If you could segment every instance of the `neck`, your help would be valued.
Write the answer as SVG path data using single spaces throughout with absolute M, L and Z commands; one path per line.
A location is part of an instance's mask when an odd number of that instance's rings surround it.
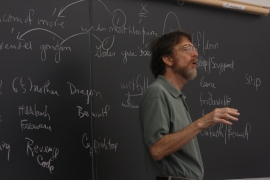
M 183 87 L 183 86 L 189 81 L 185 79 L 182 75 L 171 73 L 167 71 L 163 76 L 176 88 L 180 91 L 181 91 Z

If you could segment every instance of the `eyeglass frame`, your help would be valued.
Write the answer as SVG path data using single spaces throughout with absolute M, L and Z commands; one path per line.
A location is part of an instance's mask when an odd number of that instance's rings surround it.
M 193 51 L 198 52 L 198 50 L 195 46 L 190 44 L 187 44 L 185 45 L 181 48 L 177 50 L 183 50 L 187 52 L 185 53 L 191 54 Z

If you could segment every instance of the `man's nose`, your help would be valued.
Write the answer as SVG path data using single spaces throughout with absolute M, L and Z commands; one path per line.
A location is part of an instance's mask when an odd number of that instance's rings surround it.
M 198 57 L 198 51 L 193 50 L 192 53 L 192 57 Z

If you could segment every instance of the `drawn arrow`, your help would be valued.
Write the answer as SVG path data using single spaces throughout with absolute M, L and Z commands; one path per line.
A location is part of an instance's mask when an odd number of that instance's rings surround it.
M 86 0 L 80 0 L 78 1 L 77 1 L 68 5 L 64 8 L 62 7 L 58 14 L 58 17 L 64 17 L 66 16 L 61 16 L 61 15 L 65 10 L 67 8 L 70 6 L 80 2 L 84 1 Z
M 18 40 L 22 40 L 24 41 L 26 40 L 22 39 L 22 37 L 32 31 L 40 30 L 49 32 L 50 33 L 56 36 L 63 41 L 61 42 L 60 46 L 61 45 L 69 39 L 79 35 L 86 34 L 90 35 L 89 34 L 88 32 L 79 33 L 72 35 L 65 39 L 64 39 L 55 33 L 46 29 L 40 28 L 34 28 L 36 29 L 32 29 L 27 31 L 21 35 L 20 36 L 20 32 L 18 32 L 17 38 Z
M 69 39 L 82 34 L 88 34 L 89 36 L 89 33 L 88 32 L 85 32 L 81 33 L 75 34 L 67 38 L 60 43 L 60 45 L 61 45 Z
M 20 32 L 18 33 L 17 38 L 19 40 L 25 40 L 23 39 L 22 38 L 22 37 L 32 31 L 41 30 L 42 31 L 46 31 L 52 34 L 53 34 L 59 38 L 63 41 L 63 37 L 62 39 L 60 36 L 53 32 L 46 29 L 40 28 L 33 28 L 35 29 L 31 29 L 27 31 L 21 35 L 20 36 Z

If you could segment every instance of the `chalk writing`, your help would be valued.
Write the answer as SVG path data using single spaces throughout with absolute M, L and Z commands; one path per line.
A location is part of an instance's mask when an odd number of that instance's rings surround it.
M 216 88 L 214 83 L 212 83 L 206 82 L 204 76 L 201 77 L 200 86 L 203 87 L 207 87 Z
M 99 118 L 102 117 L 108 116 L 108 113 L 110 109 L 110 107 L 111 106 L 107 105 L 105 107 L 101 109 L 101 112 L 95 112 L 91 111 L 93 112 L 91 113 L 93 117 Z
M 96 29 L 93 31 L 103 32 L 108 30 L 104 27 L 100 27 L 102 26 L 99 24 L 98 24 Z M 91 27 L 94 28 L 94 26 Z M 89 32 L 92 30 L 88 31 Z
M 105 138 L 100 138 L 100 137 L 92 142 L 89 142 L 89 140 L 86 132 L 82 137 L 82 144 L 84 148 L 89 149 L 89 152 L 90 156 L 93 156 L 94 153 L 99 154 L 100 154 L 102 150 L 108 151 L 112 151 L 116 152 L 118 147 L 118 143 L 112 143 L 110 138 L 104 137 Z
M 29 115 L 27 116 L 31 115 L 37 117 L 41 116 L 45 117 L 49 117 L 48 118 L 50 121 L 50 116 L 48 112 L 47 111 L 47 105 L 45 105 L 45 107 L 44 111 L 41 111 L 37 110 L 37 106 L 36 104 L 33 106 L 26 106 L 22 105 L 18 107 L 19 111 L 19 116 L 24 115 Z
M 81 27 L 82 31 L 85 32 L 92 32 L 96 31 L 101 32 L 113 32 L 119 34 L 129 34 L 133 35 L 142 36 L 142 41 L 144 45 L 146 37 L 147 36 L 158 36 L 156 32 L 153 30 L 146 30 L 145 26 L 141 26 L 131 25 L 127 26 L 126 24 L 127 18 L 124 11 L 120 9 L 117 9 L 112 12 L 109 9 L 101 0 L 99 0 L 99 1 L 105 8 L 112 17 L 112 26 L 108 27 L 109 28 L 103 27 L 99 24 L 96 26 L 98 27 L 92 26 L 89 28 L 85 28 Z M 100 40 L 97 36 L 92 33 L 93 36 L 100 41 L 101 45 L 100 46 L 96 46 L 98 52 L 94 55 L 99 58 L 108 57 L 112 57 L 116 56 L 115 52 L 111 51 L 109 51 L 109 48 L 104 48 L 104 42 L 106 39 L 107 41 L 108 37 L 104 40 Z M 142 8 L 140 13 L 138 14 L 140 18 L 145 18 L 147 13 L 149 13 L 146 8 L 147 4 L 141 4 Z M 139 23 L 140 25 L 140 23 L 142 19 L 140 19 Z
M 8 23 L 19 23 L 17 24 L 29 23 L 31 26 L 32 21 L 33 21 L 32 17 L 34 14 L 34 10 L 32 9 L 30 9 L 28 15 L 25 19 L 24 21 L 23 18 L 16 16 L 15 16 L 11 14 L 4 14 L 0 19 L 0 24 L 1 22 Z
M 231 98 L 229 96 L 225 95 L 224 94 L 223 98 L 219 98 L 215 99 L 212 97 L 212 93 L 210 92 L 206 93 L 209 95 L 206 97 L 205 96 L 207 95 L 203 95 L 205 94 L 201 92 L 200 95 L 200 102 L 201 106 L 205 105 L 212 106 L 217 106 L 219 105 L 224 106 L 228 106 L 230 104 L 231 100 Z
M 156 36 L 156 37 L 158 36 L 156 32 L 154 31 L 146 31 L 144 26 L 139 27 L 142 29 L 135 29 L 137 28 L 133 25 L 131 28 L 129 25 L 128 29 L 128 33 L 134 35 L 141 35 L 142 37 L 142 41 L 144 45 L 145 41 L 145 36 Z
M 208 51 L 211 50 L 217 50 L 219 47 L 219 43 L 215 42 L 213 43 L 208 39 L 204 36 L 207 36 L 205 35 L 205 31 L 204 30 L 202 34 L 199 30 L 194 36 L 194 32 L 192 35 L 193 43 L 197 48 L 202 48 L 203 52 L 204 56 L 205 55 L 205 51 L 208 50 Z
M 209 73 L 210 75 L 211 73 L 211 69 L 218 69 L 218 74 L 224 73 L 227 69 L 232 69 L 230 70 L 234 71 L 234 63 L 233 59 L 230 63 L 220 63 L 215 61 L 215 57 L 209 57 L 208 61 L 204 60 L 205 59 L 200 59 L 199 58 L 197 67 L 200 68 L 198 67 L 203 67 L 204 71 Z
M 135 78 L 134 78 L 128 82 L 124 83 L 121 82 L 120 85 L 121 89 L 129 90 L 125 95 L 127 96 L 127 100 L 126 103 L 123 103 L 122 101 L 122 107 L 131 108 L 137 108 L 140 106 L 132 104 L 131 99 L 131 97 L 142 96 L 144 91 L 147 89 L 148 85 L 148 79 L 147 77 L 143 77 L 142 79 L 141 75 L 139 75 Z M 134 92 L 136 93 L 131 93 L 131 91 Z M 138 92 L 140 93 L 137 93 Z
M 143 77 L 143 79 L 140 78 L 142 78 L 141 75 L 136 76 L 138 77 L 132 79 L 129 81 L 125 83 L 120 82 L 120 85 L 121 89 L 128 89 L 134 91 L 140 91 L 142 93 L 145 91 L 148 86 L 148 79 L 147 77 Z M 143 81 L 143 83 L 139 82 L 142 81 Z
M 103 117 L 107 117 L 108 115 L 109 109 L 110 111 L 110 107 L 111 106 L 107 105 L 105 107 L 101 109 L 101 112 L 93 112 L 93 110 L 90 114 L 88 111 L 83 110 L 83 108 L 79 106 L 77 106 L 78 114 L 79 117 L 81 118 L 85 117 L 89 117 L 91 115 L 94 117 L 98 118 Z
M 72 83 L 68 82 L 66 83 L 69 84 L 70 91 L 71 95 L 77 94 L 81 94 L 82 95 L 87 96 L 87 103 L 88 105 L 90 101 L 90 97 L 92 96 L 96 96 L 100 98 L 102 101 L 102 96 L 100 92 L 98 92 L 95 90 L 90 89 L 84 90 L 77 89 Z
M 22 131 L 27 130 L 38 130 L 42 129 L 49 130 L 51 133 L 52 131 L 52 130 L 51 126 L 49 126 L 45 124 L 38 124 L 28 123 L 28 120 L 25 119 L 20 121 L 21 127 L 21 129 Z
M 50 50 L 56 51 L 55 56 L 55 62 L 58 63 L 60 62 L 61 58 L 61 51 L 71 51 L 71 47 L 68 46 L 64 47 L 60 44 L 59 43 L 58 39 L 57 42 L 55 46 L 46 44 L 42 44 L 40 47 L 41 51 L 41 57 L 42 61 L 45 61 L 47 58 L 47 51 Z
M 149 57 L 152 55 L 150 51 L 146 50 L 143 49 L 139 47 L 140 53 L 139 57 L 140 56 L 144 56 Z M 143 48 L 147 48 L 148 44 L 145 44 L 147 45 Z
M 141 3 L 142 8 L 141 9 L 140 13 L 138 13 L 138 15 L 141 19 L 139 21 L 139 25 L 141 23 L 142 19 L 142 18 L 146 18 L 148 13 L 149 13 L 147 9 L 146 8 L 147 4 L 145 4 L 145 5 Z
M 32 25 L 32 21 L 33 21 L 32 17 L 34 16 L 34 9 L 30 9 L 28 13 L 28 15 L 25 20 L 24 22 L 27 23 L 29 23 L 30 27 Z
M 184 1 L 178 0 L 177 3 L 177 4 L 182 6 L 186 3 Z
M 120 9 L 118 9 L 114 10 L 113 14 L 106 5 L 100 0 L 98 0 L 105 8 L 112 17 L 112 25 L 113 23 L 114 27 L 121 28 L 125 26 L 126 22 L 126 16 L 124 12 Z
M 58 18 L 54 20 L 50 20 L 42 19 L 38 18 L 37 22 L 38 20 L 38 25 L 40 25 L 52 27 L 58 27 L 58 26 L 62 28 L 66 28 L 64 26 L 64 21 L 58 22 L 59 19 Z
M 7 153 L 7 161 L 9 161 L 10 157 L 10 152 L 11 148 L 10 144 L 3 141 L 2 142 L 1 144 L 0 142 L 0 154 L 2 150 L 3 153 L 6 149 Z
M 21 18 L 13 15 L 11 14 L 5 14 L 1 17 L 0 22 L 9 23 L 13 23 L 13 22 L 17 23 L 22 24 L 23 22 Z
M 227 145 L 227 141 L 232 139 L 235 138 L 239 138 L 246 139 L 248 142 L 251 131 L 251 125 L 250 123 L 246 123 L 246 124 L 242 131 L 238 131 L 234 130 L 232 126 L 225 125 L 221 123 L 220 123 L 217 125 L 211 126 L 210 128 L 202 131 L 200 133 L 201 136 L 204 136 L 212 138 L 224 138 L 225 145 L 226 143 Z
M 61 52 L 67 51 L 71 51 L 72 50 L 70 46 L 64 46 L 63 43 L 72 38 L 76 36 L 85 34 L 89 35 L 89 33 L 87 32 L 77 33 L 70 36 L 65 39 L 60 36 L 54 32 L 48 29 L 37 27 L 39 28 L 36 28 L 30 29 L 23 33 L 19 32 L 18 33 L 16 38 L 19 40 L 23 40 L 23 43 L 20 41 L 16 44 L 9 44 L 5 42 L 0 42 L 0 50 L 16 49 L 17 50 L 22 49 L 33 50 L 31 41 L 27 42 L 22 38 L 26 38 L 24 37 L 31 32 L 36 31 L 41 31 L 49 33 L 53 35 L 53 40 L 56 36 L 59 39 L 53 45 L 51 44 L 44 44 L 40 45 L 41 53 L 41 60 L 44 61 L 47 59 L 47 51 L 55 51 L 54 58 L 54 59 L 56 63 L 60 63 L 61 57 Z M 49 28 L 54 27 L 58 27 L 65 28 L 64 25 L 64 21 L 59 22 L 57 17 L 53 19 L 55 20 L 49 20 L 45 19 L 37 18 L 37 25 L 40 26 L 45 26 Z M 32 20 L 33 22 L 32 16 L 34 15 L 34 11 L 32 8 L 29 12 L 29 14 L 25 20 L 25 23 L 29 23 L 31 27 Z M 58 17 L 62 17 L 61 16 L 60 14 L 64 11 L 64 9 L 59 12 Z M 85 0 L 80 0 L 82 1 L 77 1 L 80 2 Z M 13 32 L 14 28 L 13 30 L 12 28 L 12 34 Z M 75 3 L 70 4 L 71 5 Z
M 163 27 L 163 34 L 167 33 L 174 30 L 178 30 L 180 29 L 181 31 L 181 28 L 179 20 L 176 14 L 172 12 L 170 12 L 166 15 Z M 167 21 L 169 21 L 168 19 L 172 18 L 171 17 L 176 20 L 174 24 L 175 24 L 175 29 L 170 28 L 172 27 L 167 27 L 168 25 L 167 26 Z M 169 22 L 168 24 L 170 24 Z
M 111 37 L 107 37 L 102 41 L 96 36 L 93 34 L 92 34 L 100 43 L 100 45 L 98 46 L 96 46 L 97 51 L 96 52 L 95 56 L 99 58 L 109 57 L 113 57 L 116 56 L 116 53 L 112 51 L 113 52 L 109 51 L 112 47 L 114 44 L 115 36 Z M 109 45 L 109 40 L 111 40 L 111 42 Z
M 256 91 L 258 91 L 258 88 L 261 84 L 261 82 L 260 78 L 254 78 L 251 76 L 247 74 L 245 75 L 247 82 L 246 84 L 255 86 Z
M 33 140 L 27 137 L 26 136 L 27 143 L 26 147 L 27 155 L 29 155 L 33 157 L 35 157 L 36 154 L 37 156 L 37 161 L 40 166 L 44 168 L 47 168 L 51 174 L 54 169 L 54 167 L 52 164 L 52 162 L 56 159 L 59 154 L 59 148 L 55 147 L 40 145 L 35 145 Z M 48 157 L 46 161 L 45 158 L 40 154 L 44 154 L 49 155 L 49 159 Z
M 231 63 L 220 63 L 214 62 L 214 58 L 216 57 L 212 57 L 210 58 L 209 56 L 210 62 L 211 60 L 212 67 L 213 69 L 217 68 L 215 69 L 219 69 L 219 75 L 224 72 L 225 72 L 227 68 L 229 68 L 233 70 L 234 70 L 234 61 L 231 61 Z
M 209 62 L 203 59 L 198 58 L 197 68 L 204 67 L 202 68 L 206 71 L 204 72 L 208 72 L 207 70 L 208 70 L 207 67 L 208 63 Z M 210 67 L 209 65 L 209 67 L 210 70 Z M 209 72 L 210 72 L 211 71 L 209 70 Z
M 28 79 L 30 83 L 30 87 L 29 91 L 35 92 L 43 94 L 49 93 L 47 94 L 55 95 L 59 96 L 58 92 L 54 90 L 50 89 L 49 90 L 50 82 L 48 79 L 44 84 L 45 85 L 37 85 L 33 84 L 31 79 L 29 77 Z
M 59 18 L 66 17 L 61 14 L 67 9 L 67 8 L 80 2 L 86 1 L 84 0 L 81 0 L 74 2 L 64 7 L 62 7 L 57 15 L 57 17 L 52 20 L 37 18 L 37 25 L 41 25 L 51 27 L 58 27 L 65 28 L 64 25 L 64 21 L 60 21 Z M 23 18 L 9 14 L 5 14 L 1 17 L 0 18 L 0 24 L 1 22 L 8 23 L 18 23 L 20 24 L 27 23 L 31 26 L 33 21 L 34 21 L 33 17 L 35 13 L 35 11 L 34 9 L 30 9 L 26 18 L 23 21 Z M 56 7 L 52 15 L 53 17 L 56 11 Z
M 137 57 L 137 53 L 133 51 L 124 50 L 126 51 L 121 51 L 121 55 L 124 56 L 123 61 L 124 64 L 126 64 L 128 59 L 128 57 Z
M 143 94 L 130 94 L 130 92 L 126 93 L 128 94 L 124 94 L 127 96 L 127 100 L 126 103 L 122 102 L 122 107 L 129 108 L 139 108 L 139 105 L 133 105 L 130 99 L 131 97 L 132 95 L 132 97 L 136 96 L 140 96 Z
M 19 41 L 15 44 L 14 42 L 13 44 L 2 41 L 1 43 L 0 41 L 0 51 L 5 50 L 23 50 L 21 49 L 29 50 L 33 50 L 32 46 L 32 42 L 31 41 L 27 42 L 23 42 Z
M 57 34 L 52 31 L 42 28 L 34 28 L 32 29 L 31 29 L 21 34 L 21 32 L 18 32 L 17 37 L 18 40 L 26 40 L 21 38 L 23 38 L 23 37 L 31 32 L 36 31 L 42 31 L 47 32 L 57 37 L 62 40 L 64 39 L 62 38 Z
M 144 48 L 140 47 L 138 47 L 137 52 L 129 50 L 121 51 L 121 55 L 124 56 L 123 61 L 124 64 L 127 64 L 128 58 L 129 57 L 135 57 L 140 56 L 141 58 L 141 56 L 145 57 L 149 57 L 151 56 L 151 52 L 147 50 L 143 49 L 146 48 L 147 48 L 148 44 L 146 44 L 146 46 Z
M 37 85 L 33 84 L 32 80 L 29 78 L 28 77 L 28 81 L 25 82 L 28 82 L 28 87 L 26 86 L 27 84 L 24 84 L 23 79 L 22 77 L 19 78 L 17 77 L 13 80 L 12 85 L 13 91 L 16 93 L 20 92 L 24 93 L 31 92 L 43 94 L 47 94 L 60 96 L 57 91 L 49 88 L 50 84 L 50 81 L 48 80 L 43 84 L 45 85 Z M 19 88 L 21 89 L 18 89 Z
M 78 3 L 85 1 L 86 0 L 79 0 L 77 1 L 76 1 L 67 5 L 67 6 L 61 8 L 61 9 L 58 14 L 58 17 L 66 17 L 61 14 L 68 8 Z

